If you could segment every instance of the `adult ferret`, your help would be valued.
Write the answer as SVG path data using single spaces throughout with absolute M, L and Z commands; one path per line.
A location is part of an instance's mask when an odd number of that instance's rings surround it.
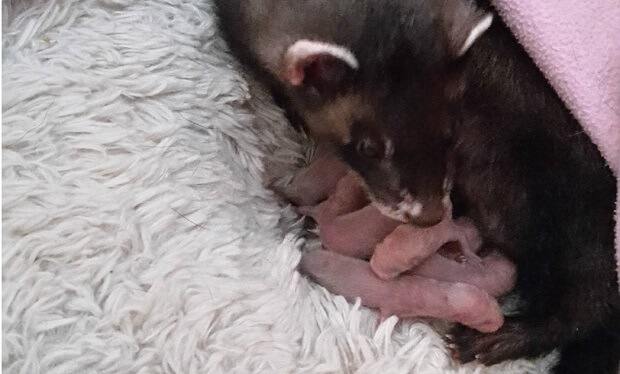
M 370 193 L 386 213 L 421 223 L 437 223 L 445 212 L 440 200 L 450 190 L 456 214 L 472 217 L 487 244 L 497 248 L 517 265 L 517 290 L 525 305 L 519 315 L 507 317 L 502 328 L 487 335 L 467 328 L 454 329 L 452 341 L 462 362 L 478 359 L 487 365 L 521 357 L 536 357 L 560 347 L 563 353 L 555 372 L 616 373 L 620 354 L 617 278 L 614 266 L 613 210 L 617 187 L 613 175 L 593 143 L 498 17 L 492 20 L 486 3 L 473 4 L 465 0 L 391 1 L 220 1 L 219 12 L 227 39 L 240 58 L 262 75 L 295 119 L 301 119 L 314 134 L 325 135 L 339 144 L 342 158 L 362 175 Z

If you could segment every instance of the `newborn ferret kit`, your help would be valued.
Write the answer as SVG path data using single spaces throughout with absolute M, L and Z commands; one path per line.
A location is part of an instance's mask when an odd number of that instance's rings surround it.
M 475 253 L 480 249 L 481 241 L 476 228 L 465 217 L 454 220 L 448 215 L 440 224 L 429 227 L 418 227 L 402 223 L 384 215 L 369 202 L 358 177 L 352 172 L 333 154 L 317 152 L 315 159 L 281 192 L 293 203 L 304 205 L 297 208 L 317 221 L 322 244 L 326 251 L 316 250 L 303 255 L 299 269 L 332 292 L 342 295 L 351 300 L 360 297 L 363 305 L 379 310 L 382 318 L 392 315 L 403 317 L 432 317 L 460 323 L 483 332 L 493 332 L 502 326 L 503 317 L 493 296 L 503 295 L 514 286 L 515 267 L 506 259 L 495 252 L 480 259 Z M 449 243 L 459 244 L 461 250 L 456 252 L 434 253 Z M 344 170 L 343 176 L 334 184 L 333 173 L 342 174 Z M 328 197 L 321 201 L 321 195 Z
M 617 373 L 620 356 L 619 298 L 614 255 L 614 204 L 617 191 L 616 181 L 598 150 L 503 23 L 484 0 L 341 0 L 337 1 L 215 0 L 223 36 L 238 59 L 269 87 L 293 124 L 305 128 L 313 137 L 332 143 L 339 159 L 354 171 L 376 210 L 397 222 L 396 230 L 410 232 L 428 226 L 466 222 L 474 226 L 482 244 L 516 266 L 515 292 L 523 303 L 518 314 L 506 316 L 497 330 L 475 321 L 461 320 L 449 334 L 457 359 L 491 364 L 522 357 L 534 358 L 558 348 L 562 352 L 554 373 Z M 301 263 L 313 268 L 318 282 L 328 284 L 341 264 L 349 263 L 364 280 L 385 281 L 363 266 L 378 267 L 377 261 L 360 265 L 350 252 L 347 257 L 334 252 L 313 255 Z M 319 206 L 305 209 L 322 224 L 325 209 Z M 389 272 L 408 268 L 388 256 Z M 386 301 L 366 293 L 378 309 Z M 450 319 L 450 308 L 434 304 L 431 311 L 443 310 Z M 416 297 L 413 293 L 394 292 L 396 298 Z M 407 308 L 408 300 L 398 300 L 390 305 Z M 419 291 L 422 295 L 435 285 L 431 281 Z M 343 285 L 337 292 L 349 292 L 352 286 Z M 382 253 L 380 242 L 371 256 Z M 343 176 L 331 176 L 337 183 Z M 484 271 L 484 257 L 478 266 Z M 439 294 L 446 288 L 432 288 Z

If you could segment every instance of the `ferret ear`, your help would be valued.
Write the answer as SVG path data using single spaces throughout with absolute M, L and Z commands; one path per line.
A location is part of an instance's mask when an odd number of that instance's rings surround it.
M 444 8 L 443 14 L 444 14 L 443 24 L 447 34 L 449 53 L 454 58 L 459 58 L 465 54 L 478 39 L 482 35 L 488 30 L 492 23 L 494 17 L 491 13 L 480 10 L 468 0 L 444 0 L 443 6 Z
M 353 75 L 359 66 L 358 60 L 348 48 L 334 44 L 303 39 L 297 41 L 290 46 L 285 53 L 283 67 L 283 78 L 286 83 L 293 86 L 312 87 L 323 93 L 340 89 Z

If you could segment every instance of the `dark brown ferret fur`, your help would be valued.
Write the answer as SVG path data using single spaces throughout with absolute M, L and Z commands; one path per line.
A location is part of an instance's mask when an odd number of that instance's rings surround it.
M 507 317 L 502 328 L 487 335 L 464 327 L 455 328 L 450 336 L 457 356 L 465 363 L 476 358 L 487 365 L 523 357 L 537 357 L 559 347 L 561 354 L 555 373 L 617 373 L 620 356 L 619 298 L 614 253 L 614 206 L 617 184 L 604 158 L 497 15 L 491 26 L 465 53 L 460 53 L 466 36 L 482 22 L 485 12 L 493 12 L 483 0 L 475 4 L 466 0 L 342 0 L 336 1 L 218 0 L 222 29 L 235 54 L 270 86 L 291 115 L 317 134 L 324 134 L 338 145 L 343 159 L 362 176 L 373 199 L 387 206 L 398 203 L 405 193 L 432 207 L 450 189 L 455 214 L 473 218 L 487 244 L 497 248 L 517 266 L 518 276 L 516 290 L 524 304 L 519 314 Z M 321 55 L 310 58 L 302 84 L 291 85 L 279 75 L 278 64 L 288 45 L 299 39 L 313 39 L 344 46 L 358 59 L 359 67 L 352 70 L 339 60 Z M 437 218 L 436 208 L 421 221 Z

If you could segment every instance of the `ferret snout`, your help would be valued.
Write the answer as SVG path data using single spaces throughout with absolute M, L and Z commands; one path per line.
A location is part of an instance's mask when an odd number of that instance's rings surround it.
M 436 225 L 443 220 L 449 211 L 448 206 L 444 197 L 420 199 L 414 199 L 411 194 L 406 193 L 403 197 L 403 201 L 399 205 L 399 210 L 402 211 L 406 221 L 414 225 L 423 227 Z
M 373 204 L 377 207 L 382 214 L 395 220 L 423 227 L 432 226 L 442 221 L 451 211 L 449 203 L 449 198 L 440 196 L 431 198 L 417 199 L 405 190 L 399 194 L 402 200 L 396 204 L 385 204 L 373 199 Z
M 414 225 L 424 227 L 433 226 L 441 222 L 444 218 L 446 211 L 445 206 L 441 205 L 430 207 L 425 207 L 419 215 L 410 217 L 409 222 Z

